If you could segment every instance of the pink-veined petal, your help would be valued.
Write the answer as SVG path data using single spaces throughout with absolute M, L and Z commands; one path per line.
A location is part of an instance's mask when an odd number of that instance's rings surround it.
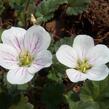
M 67 75 L 70 80 L 70 81 L 75 82 L 83 81 L 87 79 L 86 76 L 86 74 L 80 72 L 74 69 L 67 69 L 66 72 Z
M 78 58 L 82 60 L 84 57 L 85 59 L 86 54 L 89 50 L 90 48 L 94 47 L 94 42 L 93 38 L 87 35 L 77 35 L 75 39 L 74 38 L 73 47 L 76 51 L 77 52 Z
M 94 80 L 98 81 L 103 80 L 108 76 L 109 72 L 109 70 L 107 66 L 105 65 L 101 65 L 99 66 L 95 66 L 90 69 L 86 74 L 88 79 L 93 80 Z
M 29 72 L 33 74 L 39 71 L 44 68 L 49 67 L 52 63 L 52 56 L 51 52 L 47 50 L 42 50 L 44 51 L 39 51 L 41 52 L 37 53 L 34 61 L 32 65 L 30 65 L 32 66 L 28 68 Z
M 26 32 L 26 30 L 22 28 L 16 27 L 11 27 L 10 29 L 6 30 L 3 32 L 1 37 L 4 44 L 7 44 L 12 46 L 18 50 L 16 51 L 19 51 L 20 53 L 20 51 L 23 47 L 23 42 L 24 36 Z
M 71 47 L 67 45 L 63 45 L 57 50 L 56 55 L 56 56 L 59 62 L 71 68 L 75 68 L 77 64 L 77 55 L 74 49 Z
M 25 47 L 27 49 L 32 53 L 37 51 L 37 52 L 41 50 L 46 49 L 49 47 L 51 40 L 51 38 L 48 32 L 42 27 L 38 25 L 35 25 L 31 27 L 27 30 L 24 41 Z
M 108 49 L 105 45 L 99 44 L 97 45 L 91 49 L 89 51 L 87 55 L 87 57 L 89 61 L 90 64 L 93 65 L 100 65 L 105 64 L 109 62 L 109 47 Z
M 15 49 L 12 47 L 6 44 L 0 44 L 0 65 L 5 68 L 8 69 L 14 69 L 19 66 L 17 65 L 18 61 L 17 63 L 17 57 L 18 55 L 16 49 Z
M 14 69 L 9 71 L 7 74 L 7 79 L 9 83 L 14 84 L 24 84 L 28 82 L 32 79 L 34 75 L 30 74 L 27 69 L 28 68 L 24 68 L 22 67 L 20 68 Z

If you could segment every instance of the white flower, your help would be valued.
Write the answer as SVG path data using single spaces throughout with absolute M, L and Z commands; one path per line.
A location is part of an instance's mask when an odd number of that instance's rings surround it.
M 58 50 L 56 54 L 56 56 L 59 61 L 60 62 L 70 68 L 66 70 L 66 73 L 68 77 L 72 82 L 76 82 L 81 81 L 88 79 L 91 80 L 95 80 L 97 81 L 105 79 L 108 75 L 109 70 L 107 66 L 105 65 L 108 61 L 109 63 L 109 50 L 105 45 L 99 44 L 95 46 L 94 47 L 94 42 L 92 38 L 90 36 L 84 35 L 78 35 L 75 39 L 74 38 L 73 47 L 71 47 L 67 45 L 62 45 Z
M 32 79 L 36 72 L 37 72 L 43 68 L 45 67 L 49 67 L 52 63 L 52 56 L 50 52 L 46 49 L 49 47 L 51 40 L 50 36 L 46 30 L 42 27 L 37 25 L 34 25 L 26 31 L 25 29 L 20 28 L 16 27 L 12 27 L 9 29 L 4 31 L 2 35 L 2 39 L 3 43 L 1 44 L 0 45 L 0 65 L 5 68 L 10 70 L 9 71 L 7 74 L 7 80 L 12 84 L 22 84 L 26 83 Z

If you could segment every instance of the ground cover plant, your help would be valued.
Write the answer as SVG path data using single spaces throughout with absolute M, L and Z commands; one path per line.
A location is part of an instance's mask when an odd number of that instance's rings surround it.
M 109 109 L 109 63 L 109 22 L 109 0 L 1 0 L 0 3 L 0 109 Z

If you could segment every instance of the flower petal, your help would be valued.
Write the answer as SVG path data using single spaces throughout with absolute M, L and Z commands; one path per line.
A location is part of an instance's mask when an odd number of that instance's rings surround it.
M 57 50 L 56 55 L 56 56 L 59 62 L 71 68 L 75 68 L 77 64 L 77 55 L 73 48 L 67 45 L 63 45 Z
M 86 80 L 86 74 L 80 72 L 74 69 L 67 69 L 66 72 L 67 75 L 70 80 L 70 81 L 75 82 L 83 81 Z
M 7 74 L 7 78 L 8 82 L 10 82 L 12 84 L 24 84 L 28 82 L 32 79 L 34 75 L 30 74 L 26 68 L 21 67 L 21 68 L 14 69 L 9 71 Z
M 99 66 L 92 67 L 92 69 L 91 69 L 86 73 L 88 74 L 86 74 L 88 79 L 93 80 L 99 81 L 104 79 L 108 76 L 109 72 L 109 70 L 107 66 L 106 65 L 103 65 Z
M 78 36 L 74 39 L 73 46 L 77 53 L 79 58 L 82 59 L 86 56 L 86 54 L 90 48 L 94 47 L 94 42 L 93 38 L 87 35 L 76 35 Z
M 18 55 L 16 50 L 12 47 L 8 45 L 4 44 L 0 44 L 0 65 L 5 68 L 8 69 L 14 69 L 14 68 L 18 67 L 17 62 L 17 57 Z
M 90 64 L 93 65 L 100 65 L 105 64 L 109 62 L 109 49 L 104 45 L 101 44 L 97 45 L 91 49 L 89 51 L 87 55 L 87 57 L 89 61 Z
M 33 73 L 33 74 L 37 72 L 43 68 L 49 67 L 52 63 L 52 56 L 51 52 L 50 52 L 47 50 L 42 50 L 44 51 L 40 51 L 40 52 L 36 54 L 36 57 L 33 63 L 29 69 L 28 67 L 29 72 Z
M 9 29 L 4 31 L 1 37 L 4 44 L 7 44 L 12 46 L 18 50 L 18 51 L 21 50 L 21 49 L 23 45 L 23 41 L 24 35 L 26 32 L 26 30 L 22 28 L 16 27 L 12 27 Z
M 47 49 L 49 47 L 51 40 L 51 38 L 48 32 L 42 27 L 38 25 L 35 25 L 33 26 L 27 30 L 27 32 L 25 36 L 24 42 L 25 46 L 26 49 L 27 47 L 29 51 L 32 52 L 32 53 L 37 51 L 37 52 L 43 49 Z

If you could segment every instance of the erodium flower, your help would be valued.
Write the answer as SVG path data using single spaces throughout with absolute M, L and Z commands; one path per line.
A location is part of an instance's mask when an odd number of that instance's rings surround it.
M 22 84 L 26 83 L 31 80 L 34 76 L 36 72 L 37 72 L 45 67 L 49 67 L 52 63 L 52 56 L 50 52 L 47 49 L 50 44 L 51 40 L 50 36 L 46 30 L 42 27 L 38 25 L 34 25 L 26 31 L 25 29 L 20 28 L 16 27 L 12 27 L 9 29 L 4 31 L 2 35 L 2 39 L 3 43 L 0 44 L 0 65 L 5 68 L 10 70 L 9 71 L 7 74 L 7 80 L 12 84 Z
M 86 80 L 86 79 L 99 81 L 104 79 L 108 76 L 109 70 L 107 66 L 105 64 L 109 62 L 109 50 L 105 45 L 99 44 L 95 46 L 94 45 L 93 37 L 92 39 L 90 36 L 84 35 L 79 35 L 74 39 L 73 46 L 73 47 L 68 46 L 70 45 L 62 45 L 58 50 L 56 54 L 56 56 L 60 63 L 61 63 L 70 68 L 66 70 L 66 73 L 68 77 L 72 82 L 76 82 Z

